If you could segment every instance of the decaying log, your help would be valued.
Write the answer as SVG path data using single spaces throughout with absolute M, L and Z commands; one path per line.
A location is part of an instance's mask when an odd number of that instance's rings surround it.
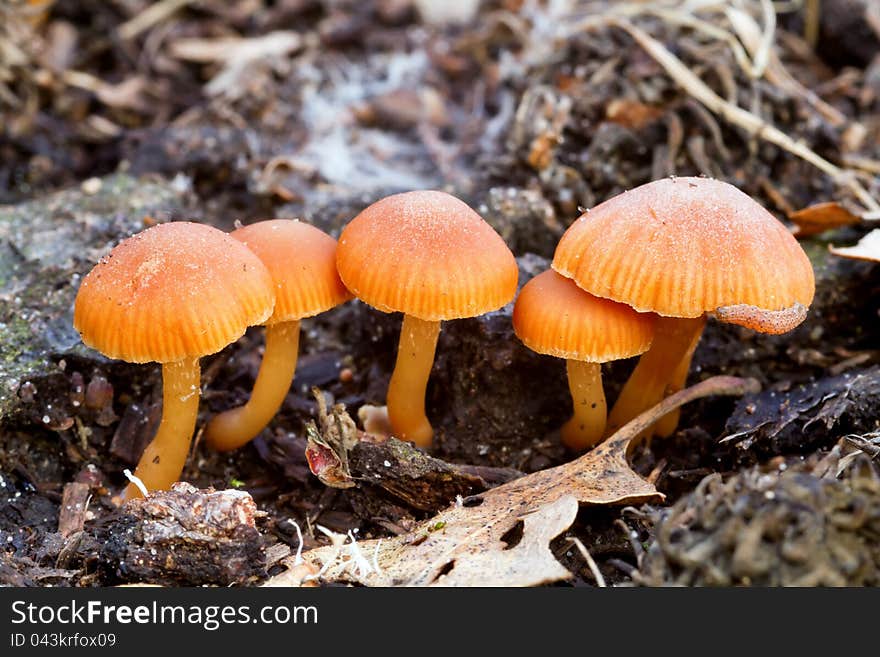
M 232 490 L 197 489 L 186 483 L 178 482 L 168 491 L 156 491 L 146 498 L 126 501 L 119 516 L 109 528 L 107 541 L 102 551 L 103 562 L 111 578 L 127 582 L 153 583 L 173 586 L 224 585 L 244 583 L 266 575 L 266 557 L 261 537 L 254 523 L 259 513 L 251 496 L 244 491 Z

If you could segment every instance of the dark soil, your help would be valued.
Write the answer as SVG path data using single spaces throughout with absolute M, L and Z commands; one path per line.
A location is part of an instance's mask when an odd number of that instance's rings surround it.
M 735 183 L 785 221 L 792 211 L 833 200 L 858 213 L 861 199 L 813 165 L 717 117 L 682 90 L 624 30 L 607 23 L 575 30 L 578 21 L 618 3 L 585 2 L 555 16 L 543 2 L 490 0 L 469 25 L 426 25 L 408 0 L 196 2 L 128 39 L 118 32 L 147 2 L 56 1 L 44 16 L 8 17 L 0 37 L 17 45 L 22 59 L 0 63 L 0 203 L 24 207 L 65 189 L 87 189 L 91 178 L 118 175 L 182 193 L 153 194 L 88 236 L 96 254 L 143 224 L 190 217 L 230 230 L 236 221 L 298 216 L 335 235 L 362 207 L 392 191 L 443 187 L 467 201 L 495 227 L 518 257 L 522 282 L 545 269 L 560 235 L 581 210 L 637 185 L 668 175 L 707 175 Z M 511 305 L 482 317 L 445 323 L 427 395 L 428 413 L 436 429 L 434 468 L 453 480 L 448 495 L 409 497 L 363 481 L 347 489 L 328 488 L 311 473 L 305 455 L 307 427 L 319 414 L 312 387 L 351 412 L 382 402 L 396 351 L 400 320 L 356 301 L 304 322 L 297 375 L 281 412 L 255 441 L 231 454 L 216 454 L 197 441 L 182 477 L 198 489 L 248 492 L 255 503 L 245 530 L 194 524 L 188 540 L 176 543 L 150 523 L 186 505 L 187 490 L 158 509 L 119 507 L 125 468 L 133 468 L 162 411 L 159 367 L 110 362 L 69 339 L 69 314 L 52 316 L 59 338 L 41 345 L 42 367 L 3 384 L 14 391 L 13 409 L 0 416 L 0 584 L 101 587 L 131 581 L 171 584 L 259 584 L 301 539 L 306 549 L 327 542 L 314 525 L 371 538 L 401 533 L 461 492 L 570 460 L 557 434 L 570 406 L 563 361 L 528 351 L 511 332 Z M 695 355 L 692 383 L 716 374 L 756 377 L 764 391 L 739 400 L 704 400 L 685 407 L 677 434 L 635 451 L 634 467 L 666 493 L 670 508 L 587 508 L 552 548 L 580 586 L 596 583 L 572 537 L 582 541 L 609 584 L 878 584 L 878 466 L 866 455 L 833 474 L 816 467 L 834 449 L 869 449 L 878 426 L 880 266 L 833 257 L 826 245 L 853 243 L 871 228 L 864 222 L 802 240 L 817 274 L 817 296 L 806 322 L 790 334 L 771 337 L 711 321 Z M 780 15 L 773 51 L 807 93 L 746 75 L 726 43 L 649 14 L 632 18 L 722 96 L 748 109 L 836 165 L 849 166 L 868 194 L 880 199 L 880 41 L 867 16 L 869 2 L 826 1 L 816 49 L 803 40 L 803 15 Z M 203 393 L 199 422 L 245 399 L 259 365 L 262 331 L 252 328 L 240 341 L 202 362 Z M 71 253 L 66 267 L 34 270 L 27 252 L 13 271 L 0 270 L 3 304 L 68 309 L 76 290 L 69 275 L 89 270 L 93 253 Z M 243 66 L 185 55 L 187 45 L 233 36 L 254 38 L 278 31 L 289 45 Z M 782 551 L 739 545 L 728 536 L 758 518 L 767 524 L 757 536 Z M 635 361 L 605 365 L 606 395 L 613 401 Z M 178 550 L 179 563 L 156 562 L 151 550 Z M 50 288 L 15 289 L 24 276 L 37 276 Z M 21 244 L 0 230 L 0 248 L 19 254 Z M 90 493 L 79 517 L 68 503 L 84 490 Z M 853 505 L 869 509 L 860 525 L 851 519 Z M 829 7 L 843 3 L 851 9 L 826 15 Z M 778 528 L 798 527 L 798 538 Z

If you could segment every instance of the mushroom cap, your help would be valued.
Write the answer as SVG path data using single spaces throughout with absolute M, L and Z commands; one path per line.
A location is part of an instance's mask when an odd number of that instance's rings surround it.
M 243 243 L 256 254 L 268 269 L 274 281 L 276 297 L 274 312 L 265 324 L 296 320 L 316 315 L 349 300 L 352 296 L 339 277 L 336 267 L 336 240 L 316 227 L 296 220 L 278 219 L 257 222 L 233 231 L 230 235 Z
M 513 313 L 513 327 L 518 338 L 533 351 L 567 359 L 591 362 L 607 362 L 641 354 L 648 350 L 653 340 L 656 315 L 636 312 L 630 306 L 594 296 L 580 289 L 575 283 L 552 270 L 548 270 L 536 276 L 524 285 L 517 298 Z
M 132 362 L 171 362 L 215 353 L 242 336 L 248 326 L 262 323 L 271 315 L 274 304 L 274 289 L 269 271 L 247 247 L 224 232 L 210 226 L 191 222 L 174 222 L 155 226 L 125 239 L 97 263 L 82 281 L 75 301 L 74 324 L 85 344 L 110 357 Z
M 807 255 L 784 225 L 750 197 L 729 183 L 705 178 L 681 177 L 658 180 L 622 193 L 587 211 L 568 228 L 557 247 L 551 267 L 590 293 L 626 304 L 641 312 L 651 311 L 663 316 L 690 318 L 736 305 L 740 310 L 723 319 L 761 330 L 775 323 L 776 329 L 789 330 L 803 318 L 815 292 L 814 273 Z
M 518 280 L 518 269 L 514 256 L 499 235 L 469 206 L 455 197 L 439 191 L 413 191 L 386 197 L 367 207 L 347 225 L 340 236 L 337 252 L 337 267 L 344 283 L 356 296 L 373 307 L 386 312 L 400 312 L 431 321 L 477 316 L 499 308 L 514 298 Z

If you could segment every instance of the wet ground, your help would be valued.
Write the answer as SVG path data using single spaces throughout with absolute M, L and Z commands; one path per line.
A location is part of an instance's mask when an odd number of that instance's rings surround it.
M 310 472 L 304 454 L 308 424 L 318 416 L 312 387 L 356 416 L 362 405 L 381 404 L 395 355 L 400 319 L 354 301 L 304 323 L 297 375 L 281 412 L 253 443 L 230 454 L 215 454 L 197 441 L 182 478 L 196 487 L 249 493 L 248 531 L 191 520 L 189 542 L 176 543 L 153 524 L 167 509 L 119 508 L 124 468 L 134 466 L 161 413 L 160 369 L 109 361 L 80 344 L 70 319 L 79 278 L 120 238 L 160 221 L 194 218 L 223 228 L 267 217 L 300 217 L 335 235 L 360 209 L 389 192 L 440 187 L 465 199 L 497 229 L 519 259 L 521 283 L 547 267 L 556 242 L 580 210 L 651 179 L 671 175 L 709 175 L 733 182 L 784 220 L 797 210 L 832 200 L 858 216 L 880 193 L 880 39 L 870 26 L 868 4 L 855 2 L 846 28 L 827 0 L 814 47 L 801 13 L 779 14 L 769 72 L 753 78 L 727 40 L 681 23 L 682 15 L 642 13 L 628 19 L 671 51 L 714 90 L 846 171 L 836 181 L 820 167 L 705 109 L 610 17 L 626 3 L 487 1 L 468 24 L 432 24 L 407 0 L 355 3 L 300 0 L 194 3 L 155 23 L 137 22 L 145 3 L 110 4 L 90 1 L 47 3 L 46 14 L 7 14 L 0 38 L 14 56 L 0 62 L 0 399 L 0 583 L 94 587 L 132 581 L 184 584 L 260 583 L 301 539 L 306 549 L 328 542 L 316 525 L 366 538 L 398 535 L 435 511 L 372 485 L 329 489 Z M 877 584 L 878 576 L 877 412 L 880 266 L 832 256 L 826 246 L 854 243 L 871 225 L 857 222 L 801 240 L 816 269 L 818 295 L 803 326 L 775 338 L 710 321 L 695 357 L 691 383 L 715 374 L 755 377 L 764 390 L 740 399 L 705 399 L 685 407 L 677 434 L 635 451 L 633 466 L 667 495 L 667 506 L 583 507 L 574 525 L 550 546 L 579 586 L 596 582 L 573 538 L 581 540 L 609 584 Z M 570 460 L 557 434 L 570 406 L 563 361 L 529 352 L 512 334 L 510 306 L 485 316 L 445 323 L 427 395 L 429 416 L 438 431 L 432 456 L 453 465 L 532 473 Z M 203 390 L 199 421 L 244 400 L 259 364 L 262 334 L 253 328 L 241 340 L 202 362 Z M 211 553 L 211 560 L 183 559 L 172 568 L 150 562 L 150 550 Z M 633 366 L 625 361 L 604 366 L 606 393 L 612 400 Z M 742 548 L 728 537 L 751 526 L 758 541 Z M 710 12 L 697 17 L 734 31 L 729 15 Z M 220 508 L 248 503 L 234 496 L 212 498 Z

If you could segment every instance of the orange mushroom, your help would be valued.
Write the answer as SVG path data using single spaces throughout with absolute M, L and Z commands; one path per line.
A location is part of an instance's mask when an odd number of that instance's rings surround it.
M 569 227 L 557 246 L 552 265 L 553 269 L 576 282 L 579 287 L 592 294 L 626 304 L 640 312 L 653 312 L 660 315 L 651 349 L 644 354 L 609 414 L 607 432 L 611 432 L 684 385 L 694 351 L 704 328 L 707 314 L 723 322 L 738 324 L 765 333 L 785 333 L 802 322 L 815 292 L 814 274 L 809 259 L 787 228 L 754 200 L 729 183 L 703 178 L 681 177 L 651 182 L 612 198 L 582 215 Z M 678 423 L 677 412 L 662 418 L 654 428 L 659 435 L 671 435 Z
M 75 300 L 74 323 L 84 343 L 109 357 L 137 363 L 162 362 L 163 388 L 163 413 L 158 431 L 142 456 L 135 473 L 148 490 L 167 489 L 179 478 L 186 460 L 196 420 L 200 391 L 199 357 L 215 353 L 242 336 L 248 326 L 261 323 L 272 314 L 275 295 L 269 272 L 259 259 L 241 243 L 214 227 L 190 222 L 160 224 L 124 240 L 96 265 L 83 280 Z M 127 491 L 127 497 L 141 496 L 138 488 L 132 484 Z
M 561 430 L 562 443 L 575 450 L 587 449 L 601 441 L 605 431 L 607 406 L 602 383 L 601 363 L 631 357 L 645 352 L 651 344 L 656 316 L 650 313 L 638 313 L 627 305 L 596 297 L 582 290 L 570 280 L 549 269 L 530 280 L 519 293 L 513 310 L 513 328 L 520 340 L 533 351 L 566 359 L 568 378 L 573 404 L 573 417 L 564 424 Z
M 349 300 L 352 296 L 342 283 L 336 269 L 336 241 L 318 228 L 295 220 L 271 220 L 254 223 L 236 230 L 230 234 L 255 253 L 269 270 L 274 282 L 276 297 L 274 311 L 265 323 L 265 350 L 251 396 L 245 405 L 219 413 L 208 423 L 204 436 L 207 445 L 221 451 L 232 450 L 245 444 L 258 434 L 278 412 L 291 385 L 297 362 L 301 319 L 319 314 Z
M 388 196 L 367 207 L 347 225 L 340 236 L 337 254 L 337 266 L 343 282 L 359 299 L 384 312 L 404 313 L 396 364 L 388 387 L 387 402 L 390 423 L 398 436 L 422 446 L 430 446 L 434 432 L 425 414 L 425 394 L 442 320 L 477 316 L 499 308 L 513 299 L 517 288 L 518 269 L 515 259 L 499 235 L 468 205 L 451 195 L 437 191 L 414 191 Z

